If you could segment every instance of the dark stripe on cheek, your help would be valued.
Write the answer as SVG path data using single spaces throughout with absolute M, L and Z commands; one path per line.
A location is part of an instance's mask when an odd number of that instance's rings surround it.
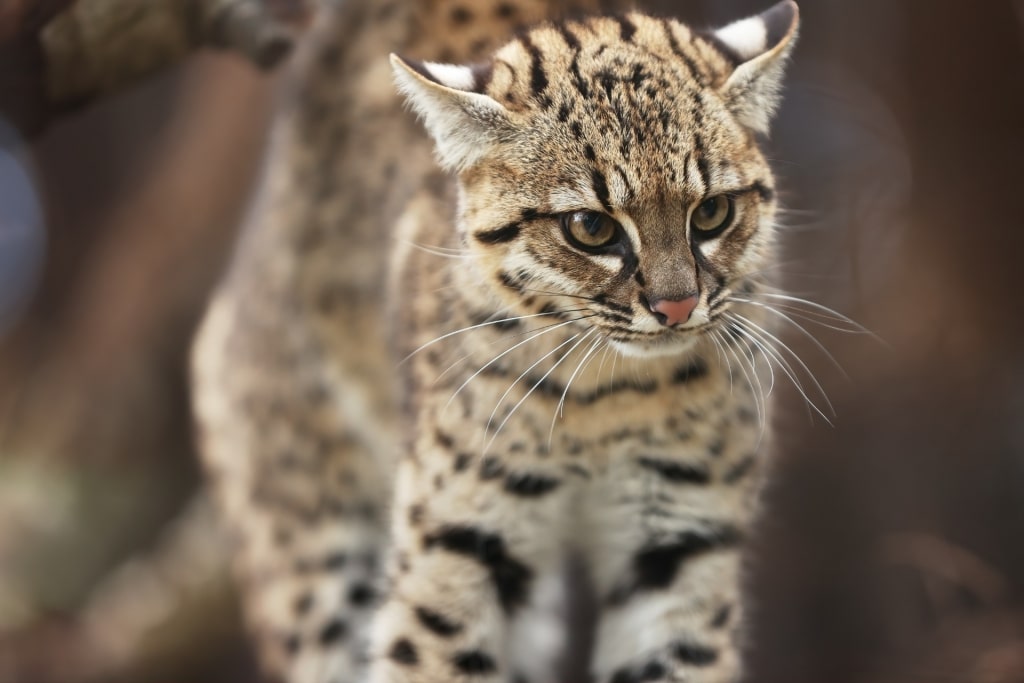
M 515 240 L 519 235 L 521 231 L 521 225 L 518 223 L 511 223 L 506 225 L 491 229 L 477 232 L 473 235 L 479 242 L 492 245 L 496 244 L 505 243 Z

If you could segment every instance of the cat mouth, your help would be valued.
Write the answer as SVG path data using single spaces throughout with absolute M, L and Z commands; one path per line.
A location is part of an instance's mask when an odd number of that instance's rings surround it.
M 663 333 L 646 337 L 629 339 L 622 339 L 610 338 L 609 343 L 616 351 L 627 357 L 651 358 L 682 354 L 690 350 L 697 343 L 699 335 L 691 333 L 680 334 L 676 332 L 667 331 Z

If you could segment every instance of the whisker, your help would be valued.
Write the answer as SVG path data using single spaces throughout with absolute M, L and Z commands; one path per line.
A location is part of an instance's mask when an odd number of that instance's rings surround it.
M 770 304 L 764 302 L 730 296 L 731 301 L 764 307 L 771 310 L 778 309 L 785 310 L 802 319 L 836 331 L 853 334 L 866 334 L 881 342 L 882 340 L 874 333 L 863 326 L 847 318 L 813 310 L 807 310 L 793 304 L 780 303 Z M 844 323 L 849 327 L 840 327 L 837 323 Z
M 536 367 L 548 358 L 556 353 L 565 346 L 573 342 L 584 333 L 580 332 L 572 336 L 538 359 L 521 373 L 509 386 L 497 401 L 489 417 L 485 427 L 485 435 L 489 430 L 491 425 L 498 410 L 506 398 L 512 391 L 516 385 Z
M 765 409 L 757 399 L 757 395 L 754 387 L 754 383 L 748 373 L 746 368 L 742 362 L 738 353 L 734 347 L 726 339 L 724 347 L 725 353 L 731 353 L 736 362 L 739 369 L 743 374 L 752 393 L 757 411 L 760 424 L 764 425 L 766 421 Z
M 845 370 L 819 340 L 805 328 L 786 314 L 773 308 L 772 306 L 765 304 L 759 304 L 767 310 L 782 318 L 794 326 L 800 333 L 806 337 L 827 357 L 835 368 L 848 380 L 849 377 Z M 755 302 L 750 302 L 754 305 L 760 305 Z
M 488 346 L 494 346 L 504 341 L 517 338 L 529 334 L 542 331 L 561 324 L 560 322 L 542 326 L 536 329 L 517 332 L 502 336 L 497 339 L 487 343 Z M 438 382 L 452 370 L 457 366 L 473 356 L 473 351 L 458 358 L 433 380 L 434 385 Z M 585 311 L 588 309 L 568 309 L 560 313 L 572 313 Z M 583 318 L 576 318 L 578 320 Z
M 483 372 L 486 368 L 491 366 L 501 358 L 527 343 L 541 336 L 549 333 L 564 326 L 574 323 L 592 316 L 592 315 L 578 317 L 564 322 L 544 327 L 538 332 L 531 334 L 531 336 L 507 349 L 493 358 L 482 366 L 463 382 L 446 403 L 443 410 L 447 410 L 450 405 L 458 395 L 469 383 Z
M 569 357 L 589 336 L 597 331 L 594 327 L 584 332 L 581 338 L 576 341 L 574 345 L 559 358 L 552 366 L 530 389 L 513 407 L 507 416 L 501 422 L 493 435 L 484 447 L 484 453 L 486 453 L 490 446 L 500 433 L 502 429 L 516 411 L 529 397 L 565 359 Z
M 477 329 L 489 326 L 501 324 L 515 321 L 541 317 L 548 317 L 566 313 L 579 312 L 587 309 L 570 309 L 563 311 L 553 311 L 488 321 L 466 327 L 450 332 L 444 334 L 430 341 L 423 344 L 411 352 L 397 364 L 401 366 L 414 356 L 427 348 L 439 342 L 454 336 Z
M 568 379 L 559 401 L 553 415 L 549 431 L 548 445 L 549 451 L 551 446 L 553 438 L 553 433 L 557 419 L 564 416 L 564 404 L 572 383 L 587 361 L 604 340 L 600 337 L 597 337 L 587 350 L 575 369 Z
M 416 249 L 429 254 L 446 258 L 465 258 L 473 255 L 469 250 L 465 250 L 432 245 L 425 245 L 408 240 L 401 239 L 400 241 Z
M 761 295 L 790 302 L 796 304 L 804 305 L 817 310 L 831 315 L 853 326 L 860 328 L 865 332 L 870 332 L 858 323 L 850 318 L 829 307 L 819 303 L 799 297 L 788 294 L 773 292 L 760 292 Z
M 766 395 L 760 374 L 757 369 L 756 356 L 747 340 L 747 337 L 741 329 L 737 341 L 742 344 L 748 355 L 741 354 L 742 359 L 747 362 L 761 398 L 762 411 L 761 434 L 763 436 L 766 426 L 768 418 L 767 397 L 770 393 Z
M 821 397 L 832 416 L 836 414 L 834 408 L 820 383 L 803 360 L 789 347 L 774 335 L 744 316 L 736 313 L 728 313 L 729 318 L 732 323 L 745 327 L 750 333 L 760 337 L 765 343 L 769 340 L 773 342 L 777 360 L 781 357 L 780 351 L 785 351 L 800 367 L 813 384 L 816 390 Z M 832 427 L 833 422 L 809 397 L 795 377 L 795 371 L 791 367 L 792 372 L 787 372 L 791 380 L 803 396 L 808 405 L 816 412 Z
M 709 330 L 716 345 L 716 351 L 719 355 L 720 359 L 724 364 L 728 371 L 730 382 L 730 395 L 732 395 L 734 390 L 733 381 L 733 373 L 731 364 L 728 359 L 723 348 L 723 343 L 721 336 L 721 331 L 716 329 Z

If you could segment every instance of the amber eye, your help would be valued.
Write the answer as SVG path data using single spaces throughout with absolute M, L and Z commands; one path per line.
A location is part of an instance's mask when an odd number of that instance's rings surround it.
M 562 228 L 570 243 L 579 248 L 586 250 L 594 250 L 609 246 L 616 242 L 620 235 L 618 223 L 608 215 L 603 213 L 590 211 L 577 211 L 562 215 Z
M 720 195 L 706 199 L 694 211 L 691 218 L 691 224 L 694 231 L 694 237 L 705 239 L 716 236 L 731 224 L 734 216 L 734 203 L 732 198 L 725 195 Z

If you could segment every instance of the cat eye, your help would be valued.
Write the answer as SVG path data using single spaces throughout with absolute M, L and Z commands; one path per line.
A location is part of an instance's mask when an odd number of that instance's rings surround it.
M 605 213 L 592 211 L 576 211 L 562 215 L 561 219 L 562 229 L 571 245 L 586 251 L 592 251 L 612 245 L 619 240 L 620 230 L 619 223 Z
M 734 216 L 734 200 L 726 195 L 719 195 L 705 200 L 692 212 L 691 221 L 694 237 L 701 239 L 707 239 L 717 236 L 722 232 L 732 223 Z

